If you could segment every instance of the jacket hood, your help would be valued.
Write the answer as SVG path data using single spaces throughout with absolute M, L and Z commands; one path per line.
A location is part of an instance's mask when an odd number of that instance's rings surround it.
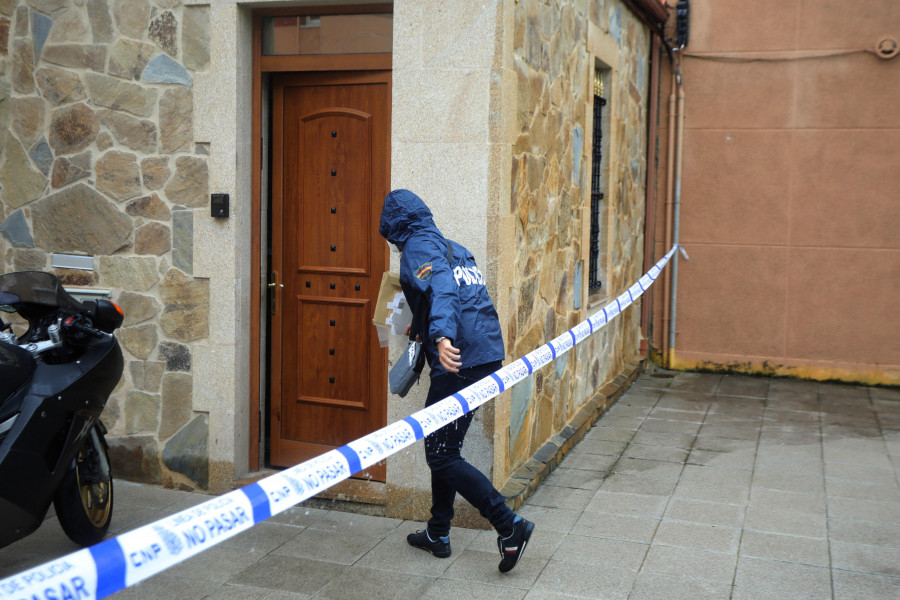
M 381 215 L 379 231 L 381 235 L 391 243 L 402 247 L 413 234 L 421 232 L 432 232 L 442 237 L 433 220 L 433 215 L 422 199 L 412 192 L 404 189 L 399 189 L 390 192 L 385 198 Z

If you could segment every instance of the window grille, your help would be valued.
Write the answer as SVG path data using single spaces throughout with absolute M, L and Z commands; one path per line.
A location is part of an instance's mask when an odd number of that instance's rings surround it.
M 598 72 L 595 76 L 593 107 L 592 173 L 591 184 L 590 237 L 589 262 L 589 293 L 602 288 L 602 282 L 599 277 L 600 236 L 601 228 L 600 219 L 601 203 L 603 199 L 601 166 L 602 160 L 602 111 L 607 102 L 602 96 L 603 92 L 602 80 Z

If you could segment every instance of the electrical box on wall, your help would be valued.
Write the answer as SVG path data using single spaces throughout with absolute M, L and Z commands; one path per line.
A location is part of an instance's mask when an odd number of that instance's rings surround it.
M 211 216 L 214 218 L 229 218 L 229 194 L 216 193 L 211 195 Z

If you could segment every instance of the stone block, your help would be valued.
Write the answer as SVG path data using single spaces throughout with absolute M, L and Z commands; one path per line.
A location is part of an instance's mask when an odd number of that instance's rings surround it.
M 187 6 L 182 9 L 182 30 L 181 34 L 182 52 L 182 61 L 187 68 L 197 71 L 201 71 L 208 68 L 210 60 L 210 18 L 208 6 Z
M 117 28 L 121 34 L 134 39 L 142 39 L 148 27 L 151 14 L 151 7 L 147 0 L 113 0 L 112 7 L 112 12 Z
M 95 140 L 99 131 L 99 120 L 93 110 L 83 103 L 79 103 L 74 105 L 62 107 L 52 111 L 49 130 L 49 144 L 57 155 L 72 154 L 83 150 Z
M 81 11 L 73 7 L 67 9 L 63 12 L 54 21 L 47 40 L 51 43 L 82 43 L 88 41 L 89 30 L 82 16 Z
M 140 76 L 140 80 L 145 83 L 179 84 L 180 85 L 189 86 L 193 83 L 193 78 L 181 64 L 168 56 L 164 55 L 156 55 L 147 65 Z
M 155 42 L 163 51 L 172 56 L 178 56 L 178 22 L 174 15 L 171 11 L 165 11 L 151 20 L 148 29 L 149 38 Z
M 169 227 L 163 224 L 154 222 L 146 224 L 138 228 L 135 232 L 135 254 L 142 255 L 150 254 L 159 256 L 168 252 L 172 249 L 172 236 Z
M 116 151 L 109 151 L 98 160 L 95 166 L 97 189 L 119 202 L 133 198 L 139 195 L 141 191 L 141 185 L 136 156 L 134 154 Z
M 74 156 L 57 158 L 53 166 L 51 173 L 51 187 L 56 188 L 64 187 L 69 184 L 91 175 L 91 154 L 89 150 Z
M 197 208 L 207 206 L 208 202 L 209 178 L 208 166 L 205 159 L 196 157 L 181 156 L 176 159 L 176 168 L 174 174 L 164 190 L 169 201 L 190 208 Z
M 137 198 L 128 202 L 125 207 L 126 213 L 134 217 L 141 217 L 148 219 L 160 221 L 167 221 L 172 219 L 172 214 L 165 202 L 162 201 L 156 193 L 150 195 Z
M 162 342 L 159 346 L 158 359 L 165 364 L 165 371 L 173 371 L 192 372 L 192 357 L 190 349 L 186 346 L 181 344 L 170 342 Z
M 13 44 L 12 67 L 12 79 L 13 89 L 20 94 L 29 94 L 33 93 L 35 86 L 33 77 L 34 67 L 34 61 L 33 48 L 29 41 L 24 39 L 16 39 Z
M 158 190 L 162 188 L 168 180 L 171 174 L 168 164 L 168 157 L 152 157 L 141 160 L 141 167 L 142 179 L 144 186 L 151 190 Z
M 15 209 L 25 205 L 40 197 L 47 183 L 47 179 L 38 170 L 33 167 L 25 150 L 18 140 L 12 136 L 8 136 L 5 151 L 6 156 L 4 164 L 0 169 L 0 183 L 2 187 L 3 198 L 7 208 Z
M 113 28 L 110 12 L 107 0 L 87 0 L 87 12 L 92 34 L 92 39 L 95 44 L 105 44 L 113 41 L 115 34 Z
M 117 302 L 122 309 L 124 314 L 124 319 L 123 326 L 128 326 L 143 322 L 151 319 L 158 315 L 161 310 L 161 306 L 157 300 L 153 297 L 129 291 L 123 291 L 118 297 Z
M 117 336 L 125 350 L 126 350 L 136 358 L 140 360 L 146 360 L 151 354 L 156 347 L 158 340 L 158 330 L 155 324 L 147 324 L 134 327 L 126 327 L 118 330 Z
M 172 260 L 173 266 L 190 275 L 193 271 L 193 211 L 187 210 L 181 210 L 173 212 Z
M 192 125 L 193 103 L 191 89 L 184 87 L 166 90 L 159 102 L 161 148 L 164 153 L 171 153 L 189 150 L 193 138 Z
M 126 82 L 109 76 L 92 73 L 88 73 L 85 77 L 89 95 L 95 104 L 117 110 L 123 110 L 142 117 L 148 117 L 152 115 L 156 106 L 158 90 L 145 88 L 137 84 Z M 160 106 L 160 113 L 164 112 L 164 107 Z
M 192 376 L 187 373 L 180 373 L 170 372 L 164 374 L 162 380 L 162 408 L 159 432 L 159 439 L 167 441 L 174 433 L 188 422 L 192 415 Z
M 130 437 L 106 438 L 109 444 L 110 456 L 113 471 L 117 477 L 132 481 L 154 484 L 158 484 L 161 479 L 161 469 L 156 438 L 149 436 L 128 436 Z
M 159 277 L 156 266 L 156 259 L 144 257 L 101 256 L 97 259 L 101 282 L 106 286 L 134 291 L 147 291 L 159 282 Z
M 45 128 L 46 110 L 45 102 L 41 98 L 35 97 L 11 98 L 10 103 L 11 129 L 26 148 L 39 139 Z
M 197 415 L 193 420 L 166 443 L 162 455 L 163 463 L 171 470 L 182 474 L 194 481 L 202 488 L 207 488 L 209 483 L 209 470 L 208 447 L 209 427 L 206 415 Z
M 97 112 L 102 124 L 108 127 L 118 142 L 134 150 L 146 153 L 156 152 L 157 136 L 156 126 L 152 121 L 137 119 L 119 111 L 104 109 Z
M 14 212 L 5 219 L 0 225 L 0 230 L 14 246 L 21 247 L 34 248 L 35 246 L 33 238 L 23 210 L 19 209 Z
M 78 69 L 88 69 L 100 73 L 105 69 L 106 59 L 106 47 L 101 45 L 75 44 L 55 44 L 44 47 L 41 60 L 60 66 Z
M 76 73 L 53 67 L 45 67 L 37 70 L 35 74 L 36 83 L 42 97 L 53 106 L 58 106 L 62 104 L 84 100 L 86 95 L 81 79 Z
M 127 393 L 125 401 L 125 423 L 127 435 L 142 434 L 151 434 L 155 435 L 159 425 L 160 397 L 159 395 L 134 390 Z
M 157 50 L 153 45 L 126 39 L 120 39 L 110 50 L 108 74 L 127 79 L 137 80 Z

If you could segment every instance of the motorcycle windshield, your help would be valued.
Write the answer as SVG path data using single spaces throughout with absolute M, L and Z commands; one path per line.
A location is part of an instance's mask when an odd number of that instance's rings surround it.
M 39 271 L 22 271 L 0 275 L 0 303 L 14 306 L 18 304 L 28 304 L 61 309 L 68 312 L 84 312 L 84 306 L 79 302 L 70 296 L 60 284 L 58 278 L 50 273 Z

